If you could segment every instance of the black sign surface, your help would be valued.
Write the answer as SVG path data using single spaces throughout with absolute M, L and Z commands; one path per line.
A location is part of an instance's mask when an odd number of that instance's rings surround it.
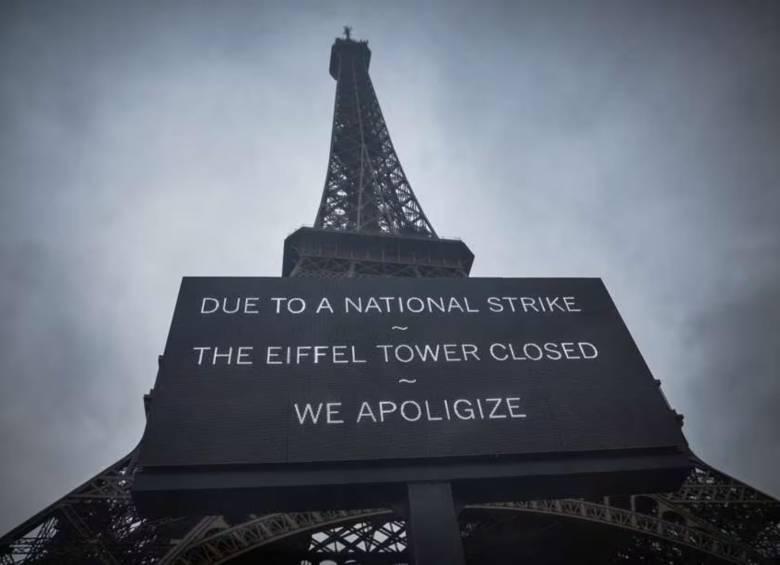
M 152 400 L 140 458 L 144 470 L 185 469 L 274 469 L 367 464 L 372 468 L 420 461 L 439 465 L 438 477 L 448 478 L 447 466 L 462 461 L 472 462 L 600 453 L 657 453 L 667 449 L 681 454 L 686 448 L 678 420 L 667 405 L 600 279 L 364 279 L 184 278 Z

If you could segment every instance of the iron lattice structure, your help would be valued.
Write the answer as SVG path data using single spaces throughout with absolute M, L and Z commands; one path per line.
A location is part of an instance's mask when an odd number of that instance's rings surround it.
M 350 564 L 408 564 L 405 522 L 390 509 L 375 509 L 238 516 L 190 516 L 150 521 L 139 516 L 130 497 L 136 450 L 0 538 L 0 564 L 182 564 L 254 563 L 308 565 L 325 563 Z M 468 563 L 476 564 L 544 563 L 660 563 L 757 564 L 780 563 L 780 502 L 710 467 L 692 455 L 693 469 L 677 492 L 600 498 L 516 501 L 465 506 L 459 519 Z M 370 55 L 366 42 L 352 41 L 348 34 L 333 45 L 330 70 L 338 82 L 331 149 L 324 192 L 314 228 L 299 229 L 285 241 L 284 276 L 354 277 L 359 276 L 468 276 L 473 257 L 462 243 L 438 238 L 415 197 L 399 163 L 368 74 Z
M 330 154 L 324 189 L 319 210 L 315 222 L 316 228 L 358 232 L 379 232 L 387 234 L 435 237 L 435 233 L 413 193 L 394 148 L 368 72 L 370 53 L 366 41 L 355 42 L 349 39 L 336 39 L 331 56 L 330 73 L 337 82 Z

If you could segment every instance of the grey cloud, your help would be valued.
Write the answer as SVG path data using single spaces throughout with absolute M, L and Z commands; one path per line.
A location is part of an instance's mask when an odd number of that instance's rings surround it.
M 780 7 L 774 2 L 567 2 L 515 3 L 329 4 L 174 2 L 12 2 L 0 6 L 0 314 L 0 450 L 13 454 L 0 462 L 0 531 L 5 531 L 130 450 L 143 431 L 142 395 L 152 386 L 181 275 L 277 275 L 284 235 L 314 218 L 325 172 L 334 84 L 326 72 L 330 43 L 346 22 L 371 43 L 373 77 L 397 150 L 418 196 L 438 232 L 464 238 L 476 253 L 475 276 L 602 276 L 673 406 L 686 415 L 686 435 L 704 460 L 779 496 L 780 420 L 773 405 L 780 396 L 777 368 L 779 200 Z

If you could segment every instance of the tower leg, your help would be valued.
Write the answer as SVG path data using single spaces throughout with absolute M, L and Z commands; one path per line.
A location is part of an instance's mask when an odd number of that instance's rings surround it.
M 413 565 L 435 565 L 439 564 L 458 565 L 465 565 L 465 560 L 460 530 L 450 484 L 446 482 L 422 482 L 407 484 L 408 524 L 409 550 Z

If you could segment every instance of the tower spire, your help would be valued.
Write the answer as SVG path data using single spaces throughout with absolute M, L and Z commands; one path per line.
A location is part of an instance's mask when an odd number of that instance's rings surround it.
M 366 41 L 351 40 L 351 28 L 345 25 L 344 32 L 345 38 L 337 38 L 331 50 L 330 73 L 337 82 L 330 152 L 323 195 L 315 222 L 315 228 L 343 231 L 408 235 L 436 238 L 436 233 L 414 194 L 396 153 L 368 72 L 371 54 Z

